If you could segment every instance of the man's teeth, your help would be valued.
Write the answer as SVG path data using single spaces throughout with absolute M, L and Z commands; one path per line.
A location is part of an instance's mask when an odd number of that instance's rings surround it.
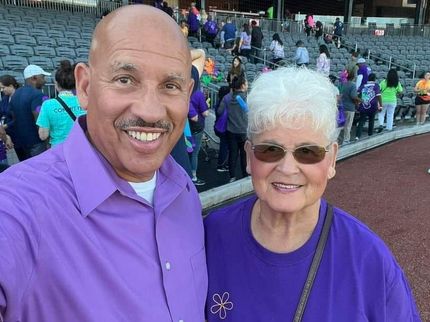
M 133 131 L 127 131 L 128 135 L 135 139 L 140 140 L 138 141 L 149 142 L 158 139 L 161 134 L 162 133 L 152 133 Z
M 285 184 L 279 183 L 272 183 L 276 186 L 280 188 L 287 189 L 296 189 L 300 187 L 300 185 Z

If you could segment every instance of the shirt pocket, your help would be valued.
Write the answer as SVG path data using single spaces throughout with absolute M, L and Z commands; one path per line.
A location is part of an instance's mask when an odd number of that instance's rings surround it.
M 201 312 L 199 312 L 199 316 L 204 314 L 204 309 L 206 300 L 208 285 L 207 267 L 206 264 L 205 248 L 203 246 L 196 254 L 192 255 L 190 259 L 193 276 L 193 280 L 197 306 Z

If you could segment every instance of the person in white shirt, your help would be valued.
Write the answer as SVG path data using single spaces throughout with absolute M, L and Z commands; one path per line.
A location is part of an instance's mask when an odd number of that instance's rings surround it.
M 329 76 L 330 70 L 330 54 L 328 49 L 326 45 L 323 44 L 319 46 L 319 50 L 320 54 L 318 58 L 317 59 L 317 63 L 316 68 L 317 66 L 317 72 L 318 72 L 326 76 Z
M 273 36 L 272 41 L 269 48 L 273 55 L 272 61 L 273 65 L 274 70 L 277 66 L 276 64 L 285 57 L 284 50 L 283 42 L 282 42 L 278 33 L 275 33 Z

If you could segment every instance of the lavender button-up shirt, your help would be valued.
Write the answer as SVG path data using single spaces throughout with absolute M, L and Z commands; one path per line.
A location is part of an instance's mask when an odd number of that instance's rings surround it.
M 97 322 L 141 321 L 160 322 L 168 321 L 199 322 L 204 321 L 204 306 L 207 290 L 207 277 L 201 207 L 196 190 L 185 172 L 169 157 L 158 171 L 153 207 L 135 193 L 129 184 L 117 176 L 107 161 L 94 149 L 85 136 L 85 118 L 80 118 L 80 122 L 75 124 L 66 142 L 39 156 L 14 166 L 0 176 L 0 316 L 7 322 L 27 321 L 48 322 L 68 321 Z

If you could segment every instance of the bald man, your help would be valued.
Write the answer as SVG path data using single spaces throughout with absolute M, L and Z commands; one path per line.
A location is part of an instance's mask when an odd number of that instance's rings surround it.
M 39 156 L 17 165 L 0 177 L 0 321 L 87 322 L 151 321 L 200 322 L 204 320 L 204 306 L 207 289 L 207 278 L 201 208 L 197 193 L 189 177 L 168 154 L 182 133 L 193 83 L 190 77 L 191 57 L 182 33 L 172 19 L 160 10 L 147 6 L 124 6 L 106 16 L 95 29 L 88 65 L 79 64 L 75 71 L 78 97 L 82 107 L 87 110 L 87 116 L 78 119 L 65 143 Z

